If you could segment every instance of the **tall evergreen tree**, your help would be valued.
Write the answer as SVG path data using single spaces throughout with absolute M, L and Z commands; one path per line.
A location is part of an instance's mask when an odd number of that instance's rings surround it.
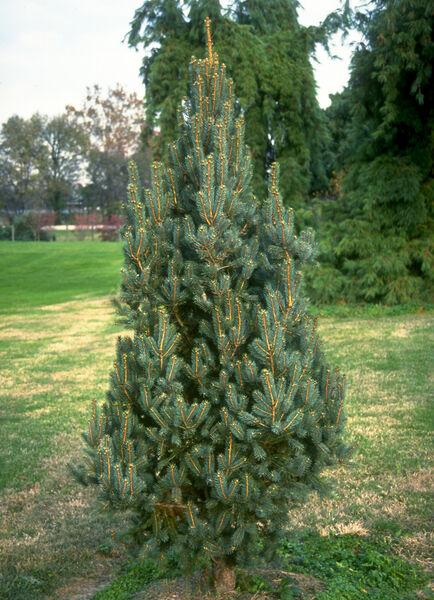
M 270 0 L 266 3 L 261 0 L 239 0 L 235 5 L 235 18 L 238 23 L 249 25 L 255 34 L 271 34 L 283 28 L 291 29 L 295 29 L 299 27 L 297 16 L 298 1 L 290 0 Z
M 432 288 L 433 273 L 432 250 L 433 210 L 433 155 L 434 89 L 432 71 L 434 56 L 432 3 L 421 0 L 377 0 L 369 12 L 357 15 L 357 23 L 364 36 L 364 41 L 356 50 L 353 56 L 349 86 L 343 93 L 335 96 L 327 113 L 334 141 L 335 163 L 332 168 L 340 175 L 342 187 L 326 213 L 321 256 L 329 264 L 320 277 L 314 277 L 312 287 L 319 299 L 326 300 L 342 298 L 348 301 L 371 301 L 391 304 L 427 298 Z
M 232 11 L 223 10 L 218 0 L 191 0 L 166 3 L 162 0 L 146 0 L 136 13 L 131 25 L 129 40 L 130 45 L 148 50 L 143 60 L 142 72 L 146 90 L 147 119 L 150 132 L 156 127 L 160 128 L 161 144 L 157 149 L 157 156 L 165 158 L 167 144 L 176 134 L 176 108 L 186 92 L 188 77 L 186 65 L 189 55 L 203 56 L 204 41 L 202 23 L 204 16 L 212 16 L 216 49 L 225 59 L 228 69 L 236 84 L 239 102 L 236 110 L 244 115 L 247 141 L 251 149 L 254 167 L 254 189 L 257 195 L 264 196 L 270 167 L 274 160 L 280 161 L 282 174 L 281 185 L 284 201 L 295 208 L 300 220 L 309 220 L 307 200 L 310 191 L 325 184 L 325 174 L 319 149 L 324 136 L 320 113 L 315 95 L 315 84 L 310 59 L 317 41 L 327 45 L 328 36 L 343 23 L 335 13 L 318 28 L 306 28 L 297 23 L 297 0 L 237 0 L 232 3 Z
M 213 562 L 216 587 L 221 591 L 234 587 L 234 567 L 254 557 L 261 539 L 271 551 L 288 524 L 289 510 L 309 489 L 321 489 L 320 472 L 324 466 L 344 461 L 351 449 L 341 442 L 345 378 L 326 363 L 317 331 L 317 319 L 307 315 L 302 283 L 302 268 L 314 255 L 312 231 L 295 236 L 293 211 L 284 207 L 279 190 L 278 166 L 273 164 L 266 201 L 259 203 L 252 194 L 250 151 L 244 142 L 244 116 L 236 117 L 233 85 L 212 47 L 207 18 L 207 58 L 190 62 L 192 83 L 179 111 L 180 138 L 169 146 L 168 166 L 155 162 L 152 190 L 142 190 L 134 164 L 125 212 L 123 285 L 119 311 L 135 335 L 119 338 L 110 388 L 102 410 L 94 401 L 85 435 L 87 450 L 83 466 L 74 472 L 81 482 L 97 484 L 102 505 L 120 510 L 132 509 L 136 516 L 135 531 L 146 555 L 164 556 L 171 549 L 180 560 L 204 557 Z

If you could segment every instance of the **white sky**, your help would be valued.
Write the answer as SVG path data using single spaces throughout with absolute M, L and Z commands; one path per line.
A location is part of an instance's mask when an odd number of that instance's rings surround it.
M 27 118 L 36 112 L 51 115 L 62 113 L 66 104 L 80 106 L 85 95 L 86 87 L 98 83 L 104 90 L 119 83 L 128 91 L 136 91 L 139 97 L 144 97 L 144 88 L 139 75 L 142 52 L 135 51 L 122 42 L 136 9 L 141 5 L 141 0 L 0 0 L 0 124 L 14 114 Z M 351 52 L 349 46 L 340 47 L 338 35 L 335 51 L 343 60 L 331 60 L 320 49 L 317 55 L 322 64 L 315 66 L 318 88 L 318 98 L 321 106 L 329 105 L 328 94 L 340 91 L 348 80 L 348 68 Z M 305 9 L 299 11 L 299 19 L 304 25 L 317 24 L 330 12 L 340 5 L 339 0 L 300 0 Z

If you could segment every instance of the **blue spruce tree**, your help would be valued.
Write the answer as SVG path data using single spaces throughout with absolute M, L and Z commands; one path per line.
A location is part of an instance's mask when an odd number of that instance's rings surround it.
M 169 551 L 189 560 L 206 556 L 213 563 L 215 583 L 220 592 L 235 585 L 235 566 L 249 558 L 261 541 L 272 549 L 287 526 L 291 507 L 303 498 L 305 490 L 320 488 L 320 471 L 324 466 L 344 461 L 351 450 L 341 441 L 345 378 L 326 363 L 317 331 L 317 319 L 309 316 L 302 288 L 302 268 L 315 255 L 311 231 L 295 236 L 293 214 L 283 204 L 278 187 L 278 166 L 274 165 L 270 174 L 268 198 L 259 203 L 251 192 L 251 156 L 244 142 L 243 116 L 235 117 L 236 105 L 232 83 L 213 50 L 207 18 L 208 57 L 203 60 L 191 59 L 191 91 L 179 109 L 180 137 L 169 147 L 169 165 L 153 164 L 153 189 L 142 190 L 135 165 L 130 166 L 129 202 L 124 206 L 126 224 L 123 233 L 125 261 L 119 310 L 133 335 L 119 338 L 110 387 L 102 410 L 94 401 L 86 433 L 87 453 L 82 467 L 72 469 L 79 481 L 96 484 L 102 505 L 120 510 L 132 509 L 136 516 L 135 532 L 146 555 L 163 556 Z

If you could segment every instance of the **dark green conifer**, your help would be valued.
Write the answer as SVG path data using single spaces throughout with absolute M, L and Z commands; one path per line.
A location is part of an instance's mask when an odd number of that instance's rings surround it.
M 278 188 L 278 166 L 271 167 L 268 197 L 259 203 L 251 192 L 251 157 L 245 142 L 243 117 L 234 118 L 234 88 L 212 48 L 207 18 L 208 57 L 190 62 L 192 86 L 179 111 L 181 137 L 170 145 L 168 166 L 154 163 L 152 190 L 142 190 L 136 169 L 132 164 L 129 200 L 125 207 L 126 225 L 123 233 L 125 261 L 120 309 L 133 336 L 119 338 L 110 388 L 102 410 L 94 401 L 85 436 L 88 447 L 83 467 L 74 471 L 83 483 L 96 483 L 102 505 L 118 510 L 132 509 L 136 516 L 136 534 L 146 555 L 164 556 L 170 550 L 182 559 L 206 557 L 213 562 L 217 588 L 224 590 L 234 586 L 234 566 L 252 558 L 262 539 L 271 550 L 290 521 L 290 509 L 308 489 L 319 489 L 321 468 L 345 460 L 351 450 L 341 441 L 345 378 L 326 363 L 317 331 L 317 319 L 308 316 L 302 289 L 302 267 L 313 258 L 314 248 L 311 231 L 295 237 L 292 211 L 284 207 Z
M 295 0 L 234 0 L 229 8 L 224 8 L 219 0 L 145 0 L 135 13 L 128 39 L 130 45 L 143 52 L 143 63 L 141 71 L 146 88 L 147 132 L 152 138 L 156 158 L 164 161 L 167 157 L 166 147 L 177 135 L 177 108 L 187 89 L 188 81 L 188 62 L 191 54 L 201 58 L 204 54 L 203 18 L 208 15 L 213 21 L 215 46 L 220 55 L 225 57 L 228 71 L 235 82 L 237 93 L 237 110 L 243 112 L 245 120 L 245 138 L 251 150 L 254 171 L 252 181 L 254 193 L 259 197 L 267 195 L 267 179 L 272 162 L 278 161 L 281 166 L 280 188 L 285 203 L 293 208 L 297 218 L 297 228 L 312 223 L 314 218 L 308 196 L 327 185 L 323 147 L 326 142 L 326 134 L 321 113 L 315 95 L 315 83 L 311 61 L 317 42 L 327 47 L 329 37 L 344 23 L 343 15 L 331 13 L 319 27 L 305 27 L 298 23 L 297 14 L 299 3 Z
M 364 43 L 358 46 L 353 54 L 349 86 L 341 93 L 333 96 L 331 105 L 326 112 L 332 140 L 331 152 L 336 156 L 332 168 L 339 176 L 341 186 L 330 202 L 322 204 L 323 215 L 320 232 L 322 270 L 312 275 L 312 295 L 319 301 L 369 302 L 395 304 L 432 301 L 434 273 L 433 248 L 434 206 L 433 157 L 434 103 L 433 63 L 434 53 L 433 30 L 433 4 L 424 0 L 374 0 L 365 13 L 357 14 L 356 24 L 364 37 Z

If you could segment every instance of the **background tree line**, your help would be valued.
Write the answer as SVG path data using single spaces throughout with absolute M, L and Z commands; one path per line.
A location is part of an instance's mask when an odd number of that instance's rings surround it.
M 18 224 L 23 219 L 36 226 L 52 220 L 48 215 L 54 215 L 57 222 L 66 222 L 77 212 L 80 216 L 98 213 L 100 219 L 109 219 L 119 212 L 120 202 L 126 190 L 128 161 L 132 158 L 139 164 L 146 181 L 149 173 L 151 158 L 149 146 L 141 145 L 141 133 L 143 117 L 143 103 L 134 93 L 129 94 L 119 86 L 109 89 L 105 97 L 98 85 L 88 90 L 83 104 L 79 109 L 68 105 L 63 114 L 51 118 L 37 114 L 28 119 L 13 115 L 1 126 L 0 161 L 0 207 L 5 221 L 11 223 L 18 218 Z
M 395 303 L 427 300 L 432 295 L 433 155 L 433 88 L 432 81 L 434 4 L 425 0 L 374 0 L 361 12 L 351 12 L 346 1 L 318 27 L 303 27 L 297 19 L 298 0 L 233 0 L 228 7 L 217 0 L 145 0 L 131 20 L 127 43 L 144 53 L 141 74 L 146 90 L 144 128 L 140 102 L 118 88 L 103 99 L 99 89 L 90 90 L 84 104 L 79 110 L 70 107 L 57 123 L 34 115 L 27 123 L 15 116 L 3 125 L 0 152 L 1 185 L 0 196 L 3 210 L 11 205 L 22 210 L 43 198 L 44 205 L 61 213 L 69 203 L 89 212 L 97 207 L 104 215 L 116 212 L 125 193 L 125 162 L 135 154 L 144 181 L 149 180 L 150 155 L 165 161 L 168 143 L 177 137 L 178 109 L 187 88 L 190 56 L 203 57 L 205 50 L 203 19 L 211 17 L 215 47 L 234 80 L 239 112 L 244 118 L 247 140 L 253 156 L 255 193 L 263 199 L 269 167 L 276 160 L 280 162 L 282 195 L 295 212 L 298 229 L 313 225 L 318 235 L 320 268 L 310 271 L 307 283 L 311 297 L 317 301 L 361 301 Z M 315 82 L 311 61 L 318 43 L 327 48 L 332 34 L 353 27 L 363 33 L 363 41 L 354 48 L 349 83 L 342 93 L 333 95 L 330 107 L 321 111 L 316 99 Z M 86 185 L 77 186 L 85 155 Z M 9 134 L 16 143 L 16 151 L 8 147 Z

